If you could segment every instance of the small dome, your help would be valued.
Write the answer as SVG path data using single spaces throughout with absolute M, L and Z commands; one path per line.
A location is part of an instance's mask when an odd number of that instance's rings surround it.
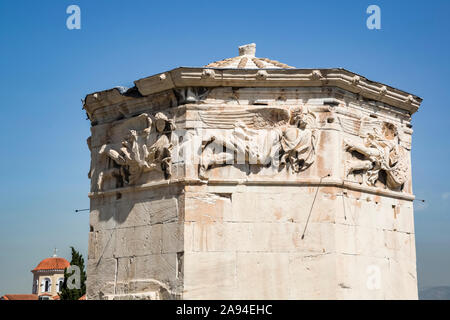
M 65 259 L 60 257 L 50 257 L 52 258 L 47 258 L 43 260 L 38 264 L 36 268 L 31 271 L 51 270 L 63 270 L 69 267 L 70 263 Z
M 253 43 L 245 45 L 239 47 L 239 56 L 218 61 L 209 64 L 204 67 L 219 68 L 227 68 L 250 69 L 288 69 L 295 68 L 288 65 L 275 60 L 273 60 L 266 58 L 259 58 L 255 57 L 256 49 L 256 44 Z

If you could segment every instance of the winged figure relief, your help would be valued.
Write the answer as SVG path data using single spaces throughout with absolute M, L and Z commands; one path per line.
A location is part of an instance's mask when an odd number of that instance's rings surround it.
M 242 108 L 225 109 L 219 108 L 212 108 L 208 110 L 203 110 L 199 112 L 199 119 L 207 126 L 205 127 L 220 129 L 234 129 L 238 123 L 252 129 L 261 129 L 283 125 L 289 122 L 290 116 L 289 110 L 279 107 L 251 107 L 246 109 Z
M 102 191 L 104 182 L 106 178 L 116 177 L 120 178 L 123 183 L 130 185 L 136 184 L 143 173 L 155 170 L 163 172 L 167 180 L 171 174 L 171 152 L 173 147 L 170 141 L 171 132 L 175 129 L 175 125 L 162 113 L 157 113 L 153 118 L 144 113 L 136 117 L 128 119 L 116 126 L 111 128 L 109 135 L 120 134 L 122 140 L 119 147 L 117 144 L 104 144 L 100 149 L 99 154 L 111 158 L 118 167 L 111 168 L 101 171 L 97 180 L 97 189 Z
M 359 119 L 344 117 L 338 117 L 340 123 L 344 132 L 362 137 L 362 142 L 356 142 L 351 139 L 344 139 L 344 149 L 352 154 L 352 159 L 346 162 L 345 176 L 360 173 L 363 175 L 363 182 L 368 185 L 375 186 L 377 181 L 381 181 L 381 173 L 384 172 L 386 177 L 384 183 L 389 188 L 393 190 L 400 191 L 402 187 L 409 177 L 409 168 L 408 155 L 406 150 L 401 143 L 401 136 L 396 125 L 388 122 L 366 117 Z
M 288 109 L 280 107 L 251 107 L 246 109 L 212 110 L 199 111 L 199 117 L 207 129 L 202 135 L 202 144 L 201 161 L 199 169 L 199 178 L 208 180 L 206 172 L 213 165 L 231 164 L 235 163 L 239 164 L 278 165 L 291 167 L 294 172 L 298 172 L 307 168 L 314 162 L 316 141 L 315 116 L 305 108 L 299 107 Z

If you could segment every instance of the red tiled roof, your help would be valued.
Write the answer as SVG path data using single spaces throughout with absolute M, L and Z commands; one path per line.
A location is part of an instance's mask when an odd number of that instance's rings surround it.
M 86 300 L 86 295 L 83 295 L 83 296 L 78 299 L 80 300 Z
M 2 295 L 1 299 L 6 300 L 38 300 L 38 296 L 34 294 L 8 294 L 3 296 Z
M 48 258 L 41 261 L 36 268 L 31 271 L 48 270 L 64 270 L 64 269 L 69 267 L 71 265 L 70 264 L 66 259 L 58 257 L 50 257 L 52 258 Z
M 60 300 L 60 296 L 58 294 L 54 295 L 53 295 L 49 293 L 43 293 L 38 295 L 40 296 L 38 297 L 44 297 L 42 296 L 49 297 L 52 299 L 50 300 Z

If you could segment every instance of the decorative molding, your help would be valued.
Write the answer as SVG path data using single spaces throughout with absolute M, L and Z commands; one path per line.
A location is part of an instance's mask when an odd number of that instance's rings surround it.
M 202 73 L 202 76 L 206 79 L 215 79 L 215 71 L 212 69 L 204 69 Z
M 237 186 L 241 185 L 248 186 L 311 186 L 334 187 L 383 196 L 396 199 L 411 201 L 415 199 L 414 195 L 396 192 L 388 189 L 382 189 L 370 186 L 362 185 L 356 182 L 331 177 L 329 178 L 303 178 L 291 181 L 287 180 L 261 179 L 252 180 L 246 179 L 218 179 L 214 178 L 210 179 L 206 185 L 204 181 L 197 179 L 176 179 L 166 180 L 148 183 L 136 186 L 131 186 L 118 188 L 105 191 L 95 192 L 90 192 L 88 195 L 91 199 L 108 196 L 114 196 L 118 193 L 122 194 L 158 188 L 166 186 L 182 185 L 185 186 L 219 186 L 223 185 L 230 186 Z
M 264 70 L 259 70 L 257 73 L 257 78 L 261 80 L 263 80 L 267 79 L 268 75 L 268 73 Z
M 198 68 L 180 67 L 167 72 L 148 77 L 135 81 L 136 89 L 140 96 L 145 96 L 171 89 L 179 89 L 187 87 L 298 87 L 333 86 L 359 94 L 365 98 L 380 101 L 408 112 L 412 114 L 417 111 L 422 101 L 420 97 L 414 96 L 408 93 L 380 83 L 371 81 L 363 77 L 344 69 L 265 69 L 263 74 L 255 73 L 254 69 L 199 68 Z M 111 89 L 87 95 L 83 106 L 88 114 L 92 114 L 93 110 L 99 106 L 106 106 L 136 98 L 117 89 Z
M 323 78 L 322 74 L 320 70 L 313 70 L 310 76 L 311 79 L 314 80 L 321 80 Z

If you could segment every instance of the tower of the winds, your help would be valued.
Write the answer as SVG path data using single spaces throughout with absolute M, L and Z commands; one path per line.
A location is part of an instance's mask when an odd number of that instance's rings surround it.
M 135 81 L 135 86 L 129 89 L 117 88 L 89 94 L 83 103 L 92 126 L 88 143 L 91 153 L 90 225 L 87 285 L 87 299 L 417 299 L 417 289 L 411 170 L 411 115 L 419 109 L 421 99 L 414 95 L 368 79 L 344 69 L 298 69 L 271 59 L 255 57 L 255 44 L 239 47 L 239 56 L 211 63 L 203 67 L 181 67 Z

